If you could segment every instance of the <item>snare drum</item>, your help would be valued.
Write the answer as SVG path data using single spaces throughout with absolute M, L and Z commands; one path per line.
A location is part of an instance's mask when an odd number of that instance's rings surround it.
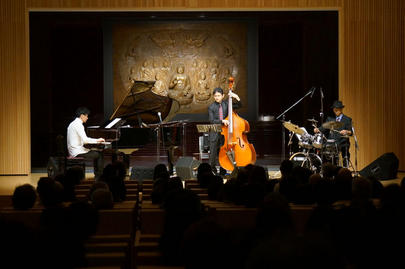
M 339 162 L 339 149 L 337 144 L 335 140 L 333 139 L 328 139 L 324 145 L 323 146 L 323 158 L 325 162 L 330 162 L 337 165 Z
M 313 138 L 312 144 L 314 148 L 321 149 L 322 149 L 323 141 L 323 139 L 322 134 L 318 133 L 314 135 Z
M 307 149 L 311 149 L 313 147 L 312 144 L 312 136 L 310 134 L 306 133 L 300 136 L 302 137 L 299 138 L 299 142 L 298 143 L 300 147 Z

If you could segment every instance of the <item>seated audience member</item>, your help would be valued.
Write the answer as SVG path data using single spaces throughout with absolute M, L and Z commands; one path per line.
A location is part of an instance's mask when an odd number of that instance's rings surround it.
M 168 192 L 169 179 L 167 178 L 157 178 L 154 182 L 152 191 L 151 195 L 152 203 L 155 204 L 162 204 L 164 201 Z
M 32 208 L 36 202 L 37 194 L 33 186 L 29 184 L 25 184 L 15 188 L 12 198 L 12 202 L 14 209 L 21 210 L 26 210 Z
M 374 258 L 376 258 L 375 251 L 376 250 L 375 245 L 376 243 L 375 232 L 381 229 L 378 225 L 377 210 L 371 199 L 371 185 L 368 179 L 360 177 L 355 177 L 353 180 L 352 193 L 352 198 L 350 206 L 343 208 L 339 210 L 340 219 L 338 225 L 339 229 L 339 233 L 337 237 L 339 241 L 338 244 L 344 244 L 344 252 L 349 263 L 352 264 L 353 268 L 373 268 Z
M 258 209 L 256 220 L 256 228 L 260 234 L 273 235 L 282 231 L 292 231 L 294 227 L 293 226 L 293 222 L 291 214 L 291 210 L 288 201 L 284 196 L 278 193 L 269 193 L 264 199 L 262 205 Z
M 190 190 L 186 189 L 175 191 L 168 193 L 163 206 L 165 213 L 164 226 L 162 234 L 160 239 L 159 246 L 162 253 L 164 262 L 168 265 L 179 265 L 183 263 L 181 256 L 181 244 L 184 233 L 190 225 L 202 218 L 204 212 L 203 210 L 203 206 L 197 194 Z
M 353 178 L 350 170 L 346 168 L 341 168 L 335 178 L 335 185 L 336 199 L 339 200 L 351 200 Z
M 204 218 L 202 220 L 190 225 L 190 227 L 185 231 L 182 243 L 181 251 L 182 261 L 184 261 L 185 268 L 190 269 L 204 269 L 208 268 L 217 269 L 237 268 L 237 261 L 234 256 L 235 254 L 229 235 L 225 229 L 211 219 Z
M 170 177 L 170 175 L 165 164 L 159 163 L 161 164 L 158 164 L 154 167 L 153 180 L 154 181 L 158 179 L 163 177 L 168 178 Z
M 236 181 L 236 179 L 230 179 L 224 184 L 223 189 L 223 201 L 226 202 L 234 203 L 236 204 L 238 200 L 238 193 L 239 193 L 238 189 L 238 185 Z
M 6 220 L 6 218 L 0 217 L 0 258 L 2 264 L 1 268 L 44 268 L 40 262 L 42 260 L 47 256 L 39 250 L 38 246 L 40 240 L 37 235 L 36 231 L 28 227 L 22 222 Z
M 280 171 L 282 178 L 285 178 L 291 175 L 293 168 L 294 165 L 292 161 L 288 160 L 284 160 L 280 165 Z
M 75 186 L 79 184 L 86 177 L 82 168 L 78 166 L 74 166 L 76 167 L 72 167 L 67 170 L 65 175 L 56 175 L 55 180 L 60 182 L 63 186 L 64 189 L 63 194 L 63 201 L 67 202 L 76 200 L 75 190 Z
M 63 187 L 61 183 L 51 178 L 43 177 L 38 181 L 37 190 L 37 192 L 41 202 L 44 206 L 45 207 L 57 207 L 62 206 L 63 198 Z
M 106 182 L 113 196 L 114 202 L 118 202 L 122 201 L 126 199 L 126 188 L 125 183 L 124 181 L 126 172 L 125 165 L 121 162 L 116 162 L 112 164 L 109 164 L 104 168 L 102 176 L 100 178 L 101 181 Z
M 338 168 L 337 166 L 331 163 L 327 162 L 322 164 L 322 172 L 323 178 L 328 179 L 334 179 L 334 178 L 337 174 Z
M 312 187 L 313 199 L 317 206 L 329 207 L 330 206 L 336 201 L 335 187 L 333 181 L 323 178 L 322 179 L 316 182 Z
M 91 197 L 93 192 L 99 189 L 104 189 L 109 190 L 109 188 L 107 184 L 108 183 L 106 183 L 102 181 L 98 181 L 94 182 L 91 186 L 89 191 L 88 194 L 87 198 L 91 201 L 92 200 Z
M 183 189 L 183 183 L 180 177 L 176 176 L 177 177 L 173 177 L 169 178 L 168 185 L 168 192 L 175 190 L 179 190 Z
M 69 268 L 86 267 L 86 262 L 84 243 L 90 236 L 96 232 L 98 220 L 98 213 L 92 205 L 84 201 L 72 202 L 68 207 L 50 208 L 45 208 L 41 215 L 41 229 L 40 231 L 42 252 L 47 255 L 45 268 Z
M 369 180 L 371 184 L 372 194 L 372 198 L 381 198 L 381 197 L 384 187 L 381 182 L 381 181 L 377 179 L 377 178 L 373 176 L 369 176 L 368 179 Z
M 201 163 L 197 169 L 197 180 L 199 183 L 201 188 L 207 188 L 209 184 L 210 177 L 214 175 L 214 174 L 211 168 L 211 165 L 207 163 Z
M 91 196 L 91 200 L 93 205 L 96 209 L 109 209 L 113 208 L 113 198 L 111 192 L 107 189 L 99 188 L 93 192 Z
M 222 199 L 222 192 L 224 183 L 222 182 L 224 181 L 222 177 L 220 176 L 211 176 L 211 178 L 208 187 L 208 196 L 210 200 L 216 200 L 221 201 Z

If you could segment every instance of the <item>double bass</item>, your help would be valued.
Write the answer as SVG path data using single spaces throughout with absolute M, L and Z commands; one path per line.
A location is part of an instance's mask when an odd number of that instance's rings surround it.
M 224 143 L 221 147 L 219 153 L 219 162 L 221 167 L 229 171 L 234 171 L 235 173 L 237 167 L 243 167 L 249 164 L 254 164 L 256 160 L 256 153 L 253 145 L 248 142 L 247 138 L 247 134 L 250 130 L 249 123 L 235 112 L 233 111 L 231 94 L 233 89 L 234 77 L 229 77 L 229 86 L 228 115 L 225 119 L 229 122 L 228 126 L 223 125 L 221 134 L 224 136 Z

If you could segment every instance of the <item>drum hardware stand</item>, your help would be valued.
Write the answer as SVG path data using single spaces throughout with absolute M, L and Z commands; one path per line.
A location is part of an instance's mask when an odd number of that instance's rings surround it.
M 320 102 L 321 100 L 320 116 L 320 123 L 322 127 L 324 117 L 323 108 L 323 103 L 324 95 L 322 89 L 322 87 L 320 87 L 320 93 L 321 97 Z
M 353 138 L 354 136 L 355 144 L 355 161 L 354 172 L 354 176 L 358 176 L 359 175 L 357 163 L 357 152 L 359 149 L 357 137 L 355 133 L 354 127 L 352 125 Z
M 285 134 L 284 127 L 285 126 L 281 125 L 282 139 L 282 150 L 281 163 L 285 158 Z M 282 118 L 282 122 L 285 122 L 285 115 L 283 115 Z
M 288 144 L 289 150 L 289 156 L 293 155 L 292 154 L 292 139 L 294 135 L 294 133 L 290 131 L 289 132 L 289 140 Z
M 282 122 L 285 122 L 285 114 L 295 106 L 303 100 L 306 96 L 311 95 L 315 92 L 316 88 L 316 87 L 313 86 L 307 93 L 291 106 L 283 112 L 278 116 L 276 118 L 277 120 L 283 117 Z M 282 152 L 282 158 L 284 161 L 285 155 L 285 132 L 282 125 L 282 135 L 283 133 L 282 140 L 283 145 Z

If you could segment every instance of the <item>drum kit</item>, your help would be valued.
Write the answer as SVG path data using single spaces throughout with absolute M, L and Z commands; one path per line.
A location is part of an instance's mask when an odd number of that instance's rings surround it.
M 298 138 L 298 144 L 301 151 L 291 154 L 290 160 L 298 162 L 302 167 L 306 167 L 312 171 L 317 173 L 321 172 L 322 162 L 330 162 L 334 164 L 339 164 L 339 148 L 336 140 L 332 139 L 328 139 L 321 133 L 316 133 L 313 135 L 309 134 L 304 127 L 300 127 L 288 121 L 284 121 L 283 126 L 290 131 L 290 138 L 289 145 L 291 145 L 293 134 Z M 336 130 L 343 126 L 342 122 L 329 121 L 322 124 L 322 127 L 331 131 L 332 132 L 340 132 Z M 307 119 L 311 122 L 313 127 L 317 128 L 317 120 L 313 119 Z M 348 136 L 340 136 L 343 137 L 348 138 Z

